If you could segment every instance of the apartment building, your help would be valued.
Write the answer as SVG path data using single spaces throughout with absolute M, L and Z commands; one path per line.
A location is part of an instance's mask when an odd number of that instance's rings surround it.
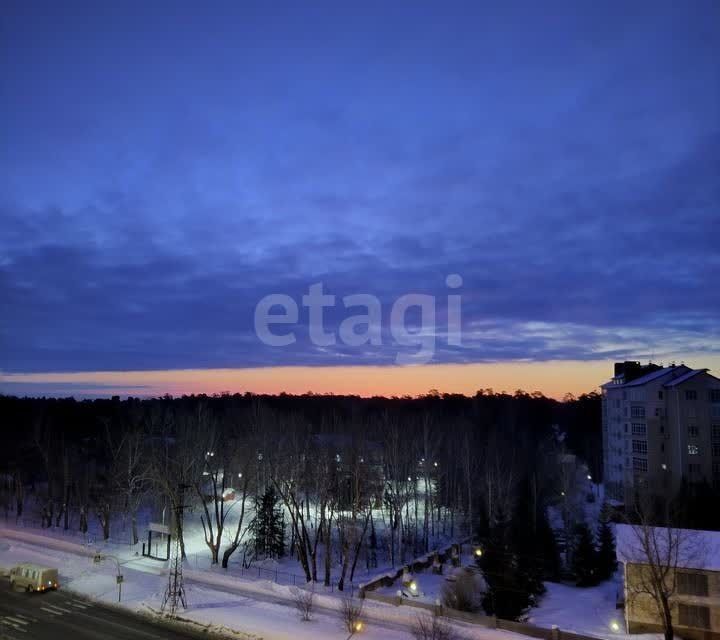
M 660 495 L 672 496 L 678 491 L 684 478 L 691 483 L 706 482 L 720 486 L 720 380 L 710 374 L 708 369 L 693 369 L 684 365 L 663 367 L 655 364 L 642 365 L 638 362 L 629 361 L 615 364 L 614 378 L 602 386 L 602 399 L 604 478 L 607 497 L 622 502 L 630 502 L 636 490 L 643 486 Z

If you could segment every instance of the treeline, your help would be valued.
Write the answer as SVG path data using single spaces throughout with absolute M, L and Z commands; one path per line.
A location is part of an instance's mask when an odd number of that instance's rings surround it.
M 339 587 L 352 578 L 362 555 L 369 564 L 379 553 L 395 567 L 430 549 L 437 540 L 470 537 L 498 550 L 517 558 L 539 558 L 533 571 L 523 573 L 524 585 L 497 586 L 497 593 L 535 589 L 526 581 L 557 577 L 559 570 L 556 544 L 547 520 L 547 508 L 572 488 L 583 500 L 587 486 L 575 482 L 563 461 L 573 452 L 586 460 L 596 480 L 601 478 L 600 400 L 596 393 L 559 402 L 536 393 L 497 394 L 487 390 L 470 397 L 432 392 L 420 398 L 371 398 L 307 395 L 264 396 L 249 394 L 171 398 L 86 401 L 0 397 L 5 441 L 0 457 L 5 515 L 22 517 L 30 491 L 40 506 L 43 526 L 87 528 L 92 517 L 107 538 L 119 516 L 132 523 L 132 542 L 138 540 L 137 517 L 141 506 L 169 508 L 181 546 L 188 509 L 199 519 L 212 562 L 226 565 L 251 534 L 255 551 L 279 553 L 285 544 L 309 580 L 330 582 L 331 558 L 340 558 Z M 273 525 L 275 513 L 286 521 Z M 261 523 L 257 513 L 269 514 Z

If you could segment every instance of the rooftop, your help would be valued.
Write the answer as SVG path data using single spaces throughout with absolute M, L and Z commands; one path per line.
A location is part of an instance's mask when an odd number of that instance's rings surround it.
M 693 370 L 684 365 L 673 366 L 658 369 L 625 383 L 621 383 L 615 382 L 616 378 L 609 382 L 601 386 L 604 388 L 624 388 L 641 386 L 655 380 L 671 375 L 680 377 Z
M 618 561 L 625 563 L 649 564 L 641 542 L 645 534 L 657 551 L 661 562 L 667 561 L 667 556 L 677 552 L 677 567 L 716 571 L 720 571 L 720 532 L 712 531 L 657 527 L 648 527 L 647 532 L 641 527 L 633 525 L 615 524 L 616 550 Z
M 662 386 L 669 387 L 674 387 L 679 385 L 693 378 L 698 375 L 704 373 L 706 373 L 710 370 L 705 368 L 701 369 L 692 370 L 683 375 L 668 382 Z

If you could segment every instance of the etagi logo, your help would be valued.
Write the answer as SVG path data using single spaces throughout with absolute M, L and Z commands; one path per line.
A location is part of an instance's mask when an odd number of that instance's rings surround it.
M 336 296 L 324 293 L 322 282 L 310 285 L 307 294 L 302 296 L 302 306 L 308 308 L 308 330 L 311 343 L 320 347 L 329 347 L 339 343 L 353 347 L 366 345 L 379 346 L 383 344 L 383 322 L 381 301 L 373 294 L 359 293 L 345 296 L 341 299 L 345 309 L 361 308 L 364 312 L 344 318 L 340 324 L 337 333 L 326 331 L 324 324 L 324 309 L 336 307 Z M 392 305 L 389 318 L 389 332 L 395 344 L 401 347 L 416 347 L 416 352 L 398 351 L 395 359 L 397 364 L 421 364 L 429 362 L 433 358 L 438 330 L 436 323 L 436 296 L 412 293 L 399 296 Z M 297 325 L 299 318 L 299 306 L 291 296 L 284 294 L 270 294 L 261 299 L 255 307 L 254 322 L 256 335 L 266 345 L 276 347 L 288 346 L 296 342 L 295 330 L 283 331 L 277 327 L 284 325 Z M 447 345 L 461 346 L 461 294 L 447 294 Z M 450 273 L 444 281 L 450 290 L 458 290 L 463 284 L 462 276 Z M 419 318 L 419 322 L 408 323 L 408 315 Z

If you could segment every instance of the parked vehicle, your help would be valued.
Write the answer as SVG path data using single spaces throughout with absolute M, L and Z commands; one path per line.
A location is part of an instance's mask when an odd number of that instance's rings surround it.
M 21 564 L 11 569 L 10 574 L 10 582 L 11 588 L 17 588 L 25 590 L 29 592 L 41 592 L 59 587 L 58 570 L 33 564 Z

